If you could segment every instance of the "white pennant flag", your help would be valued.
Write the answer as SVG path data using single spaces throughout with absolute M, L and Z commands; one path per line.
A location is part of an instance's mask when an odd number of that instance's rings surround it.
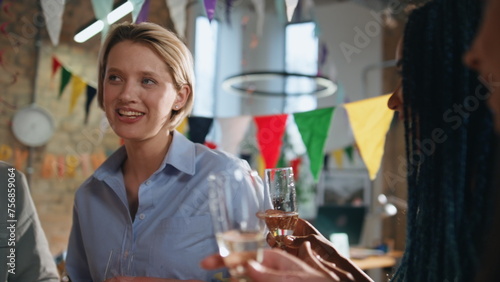
M 257 21 L 256 34 L 259 38 L 262 35 L 264 23 L 265 15 L 265 4 L 264 0 L 252 0 L 252 1 L 254 5 L 257 17 Z
M 297 6 L 298 2 L 298 0 L 286 0 L 286 9 L 288 21 L 290 22 L 292 19 L 294 11 Z
M 222 136 L 220 143 L 220 149 L 235 155 L 239 154 L 239 147 L 244 137 L 247 130 L 249 124 L 252 119 L 252 116 L 237 116 L 239 117 L 225 118 L 218 118 L 216 119 L 220 125 Z
M 132 3 L 133 7 L 132 16 L 134 24 L 135 23 L 145 1 L 146 0 L 128 0 Z
M 102 34 L 101 38 L 104 39 L 109 29 L 109 24 L 107 20 L 107 15 L 112 11 L 113 5 L 114 0 L 92 0 L 92 4 L 94 12 L 95 15 L 97 19 L 99 19 L 103 21 L 104 25 L 103 29 L 101 33 Z
M 62 17 L 64 10 L 65 4 L 65 0 L 41 0 L 41 4 L 47 27 L 47 30 L 53 46 L 57 46 L 59 44 L 59 40 L 62 24 Z
M 171 17 L 175 27 L 178 36 L 183 39 L 185 38 L 186 18 L 186 7 L 189 1 L 183 0 L 166 0 L 166 3 L 169 9 L 170 18 Z

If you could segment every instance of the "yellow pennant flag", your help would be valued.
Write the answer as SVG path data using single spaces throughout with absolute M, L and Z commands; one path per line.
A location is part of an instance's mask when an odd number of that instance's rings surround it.
M 186 116 L 182 121 L 177 127 L 176 129 L 178 132 L 183 134 L 184 135 L 186 134 L 188 122 L 188 118 Z
M 343 149 L 339 149 L 332 152 L 332 154 L 334 158 L 336 164 L 338 168 L 342 169 L 343 167 L 343 159 L 344 151 Z
M 380 96 L 345 104 L 344 106 L 347 111 L 352 130 L 362 158 L 368 170 L 371 181 L 374 180 L 379 169 L 384 150 L 386 135 L 393 117 L 394 112 L 387 107 L 387 104 L 390 94 Z
M 71 95 L 69 112 L 72 113 L 76 104 L 78 99 L 86 88 L 87 84 L 78 76 L 73 76 L 72 79 L 72 91 Z

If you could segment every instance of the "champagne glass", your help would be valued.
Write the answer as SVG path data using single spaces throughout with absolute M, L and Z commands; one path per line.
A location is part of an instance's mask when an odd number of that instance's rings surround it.
M 291 167 L 286 167 L 282 168 L 270 168 L 265 170 L 265 177 L 266 189 L 272 202 L 272 209 L 265 210 L 265 221 L 270 232 L 275 239 L 278 247 L 284 248 L 283 239 L 288 235 L 293 235 L 298 219 L 298 214 L 296 202 L 296 193 L 293 170 Z
M 250 259 L 261 262 L 263 258 L 263 251 L 265 244 L 266 225 L 263 219 L 257 216 L 264 211 L 264 194 L 262 181 L 255 171 L 245 171 L 237 168 L 237 170 L 212 173 L 208 176 L 209 188 L 209 202 L 211 215 L 220 255 L 222 256 L 231 276 L 237 281 L 249 281 L 244 275 L 244 264 Z

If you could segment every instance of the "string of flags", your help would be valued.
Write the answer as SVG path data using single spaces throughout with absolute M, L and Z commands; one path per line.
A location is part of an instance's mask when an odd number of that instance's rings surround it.
M 69 113 L 72 113 L 81 95 L 85 92 L 86 98 L 84 105 L 85 115 L 84 119 L 84 123 L 87 124 L 90 110 L 90 106 L 92 102 L 95 97 L 97 92 L 96 88 L 90 85 L 86 82 L 79 76 L 72 73 L 67 67 L 63 66 L 59 59 L 54 56 L 52 58 L 52 71 L 51 76 L 53 80 L 56 71 L 60 70 L 60 84 L 58 92 L 58 99 L 60 99 L 71 81 L 71 93 L 69 109 Z

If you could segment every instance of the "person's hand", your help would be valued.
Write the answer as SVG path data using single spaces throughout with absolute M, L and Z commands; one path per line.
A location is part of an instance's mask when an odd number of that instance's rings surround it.
M 306 263 L 295 257 L 281 250 L 275 249 L 264 250 L 264 257 L 261 264 L 251 259 L 244 264 L 245 268 L 245 275 L 252 279 L 252 281 L 259 282 L 280 282 L 287 281 L 300 282 L 302 281 L 307 282 L 311 281 L 322 282 L 332 281 L 332 280 L 321 272 L 314 269 Z M 201 263 L 202 267 L 210 270 L 225 267 L 224 261 L 219 254 L 215 254 L 204 259 Z M 344 281 L 337 278 L 337 279 L 333 281 Z
M 284 247 L 281 247 L 287 252 L 296 256 L 306 262 L 315 269 L 322 271 L 326 273 L 333 272 L 336 276 L 343 277 L 347 279 L 354 278 L 354 281 L 372 281 L 372 279 L 356 266 L 351 261 L 340 254 L 329 240 L 324 237 L 314 226 L 307 221 L 299 218 L 296 227 L 292 236 L 286 236 L 283 241 Z M 268 244 L 272 247 L 277 247 L 276 242 L 270 233 L 267 237 Z M 303 247 L 305 242 L 310 242 L 310 247 Z

